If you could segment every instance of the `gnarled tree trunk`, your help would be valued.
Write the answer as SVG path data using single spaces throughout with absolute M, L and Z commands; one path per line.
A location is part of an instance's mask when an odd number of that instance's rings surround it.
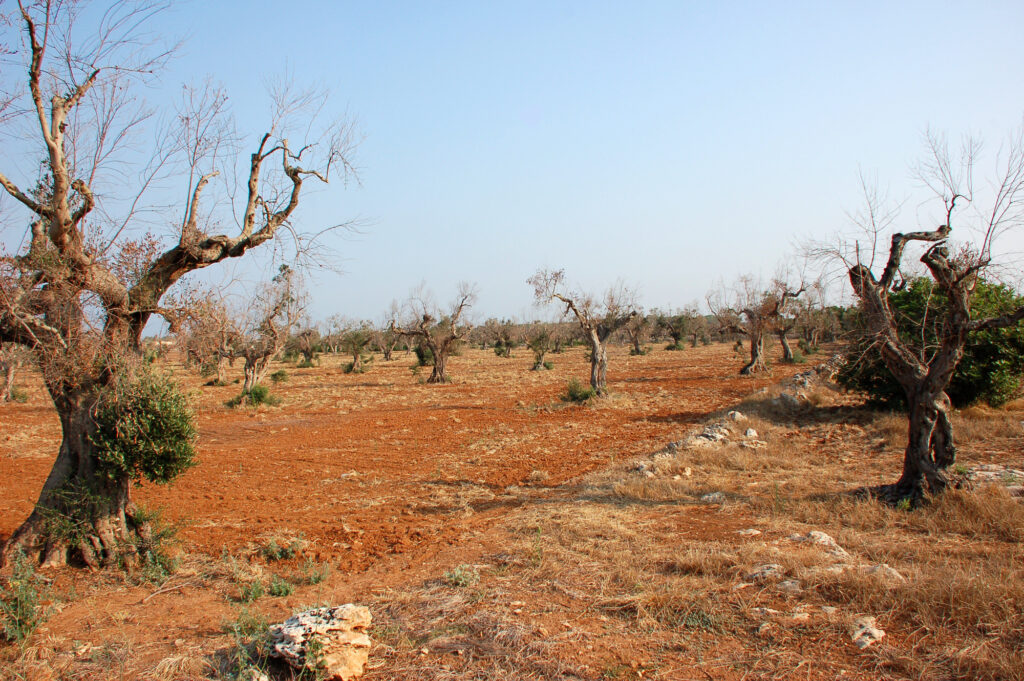
M 932 394 L 920 389 L 908 390 L 908 442 L 905 452 L 902 475 L 895 485 L 882 488 L 881 495 L 891 500 L 908 499 L 918 501 L 927 493 L 935 495 L 944 491 L 949 481 L 946 471 L 955 461 L 956 450 L 954 443 L 951 423 L 949 418 L 950 402 L 945 393 Z
M 750 361 L 740 371 L 740 375 L 748 375 L 767 370 L 764 358 L 764 340 L 762 334 L 752 334 L 749 339 L 750 345 Z
M 786 330 L 780 330 L 776 332 L 783 350 L 783 362 L 794 362 L 794 355 L 788 340 Z
M 432 372 L 426 383 L 435 384 L 446 383 L 450 380 L 446 372 L 446 365 L 448 357 L 448 347 L 441 348 L 432 343 L 427 345 L 433 354 L 433 359 Z
M 59 388 L 50 386 L 61 424 L 62 440 L 55 463 L 46 481 L 34 510 L 4 545 L 1 562 L 5 564 L 18 551 L 46 566 L 59 566 L 78 559 L 93 568 L 119 563 L 133 565 L 137 559 L 134 536 L 145 536 L 149 528 L 135 523 L 130 498 L 130 480 L 125 476 L 113 480 L 97 471 L 97 462 L 90 436 L 94 429 L 92 411 L 96 404 L 95 393 L 89 390 L 59 392 Z
M 588 338 L 591 348 L 590 361 L 591 359 L 591 374 L 590 383 L 597 395 L 602 396 L 607 394 L 607 379 L 606 377 L 608 361 L 606 343 L 607 337 L 602 338 L 597 328 L 588 331 Z

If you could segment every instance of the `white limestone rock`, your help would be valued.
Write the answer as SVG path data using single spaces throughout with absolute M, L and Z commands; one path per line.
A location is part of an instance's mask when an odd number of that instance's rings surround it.
M 352 604 L 346 604 L 341 606 L 317 608 L 294 615 L 284 622 L 270 628 L 270 654 L 284 660 L 296 670 L 322 668 L 330 679 L 337 681 L 347 681 L 361 676 L 369 655 L 371 643 L 369 636 L 365 633 L 372 620 L 369 608 Z M 316 641 L 316 659 L 310 654 L 310 643 Z

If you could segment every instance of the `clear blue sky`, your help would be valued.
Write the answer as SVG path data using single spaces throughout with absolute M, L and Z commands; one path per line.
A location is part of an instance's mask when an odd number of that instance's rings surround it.
M 980 134 L 995 147 L 1024 115 L 1024 2 L 560 2 L 273 2 L 180 3 L 163 20 L 168 35 L 185 34 L 188 41 L 162 82 L 168 88 L 209 75 L 225 84 L 241 129 L 256 134 L 265 123 L 263 80 L 290 68 L 299 80 L 328 86 L 338 111 L 348 109 L 365 137 L 356 157 L 362 185 L 319 191 L 300 212 L 299 224 L 315 227 L 361 217 L 363 234 L 338 241 L 346 275 L 320 274 L 313 280 L 314 316 L 376 317 L 423 279 L 444 301 L 462 279 L 480 284 L 479 317 L 532 313 L 526 278 L 540 266 L 565 268 L 571 281 L 597 289 L 619 278 L 640 288 L 646 307 L 680 305 L 702 298 L 713 283 L 748 271 L 770 275 L 799 237 L 828 235 L 847 226 L 847 212 L 858 208 L 858 167 L 877 174 L 897 198 L 911 195 L 908 167 L 920 154 L 924 128 Z M 902 224 L 917 228 L 913 201 Z

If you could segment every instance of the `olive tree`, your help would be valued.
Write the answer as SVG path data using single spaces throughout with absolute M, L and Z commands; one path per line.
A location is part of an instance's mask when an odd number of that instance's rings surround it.
M 740 369 L 741 376 L 766 371 L 764 347 L 764 337 L 773 331 L 779 319 L 787 314 L 789 305 L 806 289 L 802 284 L 795 288 L 791 287 L 784 276 L 778 276 L 767 287 L 758 278 L 751 276 L 741 276 L 731 288 L 722 287 L 707 296 L 707 303 L 722 330 L 747 336 L 750 347 L 750 361 Z
M 895 232 L 898 210 L 889 208 L 880 192 L 862 180 L 865 191 L 865 208 L 856 218 L 868 238 L 864 242 L 854 238 L 827 252 L 841 259 L 857 301 L 863 322 L 885 364 L 906 394 L 908 429 L 902 475 L 896 483 L 877 490 L 884 499 L 918 501 L 926 494 L 940 494 L 949 484 L 948 472 L 956 457 L 950 401 L 946 391 L 972 334 L 1019 325 L 1024 319 L 1024 306 L 981 318 L 972 314 L 972 303 L 986 273 L 992 273 L 996 258 L 993 245 L 1001 235 L 1024 224 L 1024 130 L 1018 130 L 996 156 L 992 180 L 977 190 L 973 180 L 980 147 L 974 140 L 967 139 L 956 154 L 942 135 L 927 134 L 927 157 L 916 170 L 916 178 L 931 191 L 933 207 L 931 228 Z M 902 336 L 891 296 L 905 286 L 912 263 L 906 259 L 914 247 L 925 274 L 932 279 L 935 295 L 941 297 L 942 305 L 936 307 L 936 336 L 924 353 Z M 966 239 L 958 246 L 953 243 L 954 217 L 959 221 L 956 228 Z
M 12 343 L 0 344 L 0 403 L 14 399 L 13 393 L 14 381 L 17 371 L 27 364 L 32 361 L 31 352 L 24 346 Z
M 9 22 L 0 22 L 0 44 L 15 48 L 0 61 L 0 124 L 6 145 L 0 160 L 0 186 L 15 208 L 3 226 L 3 242 L 14 252 L 0 256 L 0 343 L 17 342 L 33 350 L 61 423 L 62 439 L 54 464 L 31 514 L 4 544 L 2 560 L 19 551 L 52 566 L 74 557 L 92 566 L 132 560 L 134 540 L 146 531 L 135 518 L 130 493 L 135 478 L 166 483 L 189 463 L 185 448 L 152 449 L 152 438 L 140 431 L 135 450 L 125 451 L 107 436 L 112 404 L 143 404 L 148 396 L 163 403 L 167 438 L 190 438 L 188 428 L 175 429 L 188 410 L 161 385 L 137 373 L 141 334 L 154 314 L 163 317 L 175 328 L 183 315 L 170 290 L 188 273 L 249 253 L 287 230 L 303 246 L 303 231 L 291 224 L 308 178 L 326 182 L 334 171 L 347 169 L 348 127 L 343 124 L 320 125 L 314 114 L 329 111 L 322 98 L 283 86 L 272 89 L 270 122 L 261 134 L 248 140 L 232 129 L 225 94 L 212 86 L 184 88 L 174 120 L 162 128 L 142 99 L 169 54 L 152 43 L 160 6 L 145 2 L 112 2 L 100 12 L 84 11 L 75 2 L 18 2 Z M 165 210 L 167 235 L 147 238 L 138 223 L 144 209 L 152 226 L 156 208 L 175 204 L 174 216 Z M 56 531 L 62 518 L 77 529 L 72 533 Z M 133 254 L 131 268 L 117 266 L 122 254 Z M 156 142 L 144 148 L 147 128 Z M 245 144 L 252 152 L 243 158 L 236 153 Z M 232 234 L 206 231 L 232 228 Z
M 542 305 L 557 301 L 564 306 L 563 315 L 573 314 L 590 345 L 590 360 L 591 368 L 590 385 L 597 395 L 607 395 L 607 342 L 614 332 L 623 327 L 637 315 L 637 297 L 635 292 L 620 283 L 608 288 L 600 298 L 582 291 L 569 289 L 566 285 L 564 270 L 540 269 L 526 282 L 534 288 L 535 303 Z
M 457 294 L 447 307 L 442 309 L 434 300 L 432 295 L 423 285 L 413 291 L 405 305 L 401 321 L 392 320 L 390 326 L 398 335 L 415 339 L 429 353 L 432 370 L 427 382 L 433 384 L 450 382 L 446 363 L 455 346 L 469 331 L 471 326 L 465 323 L 465 315 L 478 298 L 474 285 L 464 282 L 458 285 Z
M 304 296 L 293 269 L 283 264 L 276 276 L 262 288 L 262 292 L 255 297 L 240 335 L 238 353 L 244 360 L 243 375 L 242 400 L 247 401 L 251 395 L 254 387 L 261 383 L 273 359 L 283 350 L 289 338 L 292 327 L 301 318 L 305 301 Z

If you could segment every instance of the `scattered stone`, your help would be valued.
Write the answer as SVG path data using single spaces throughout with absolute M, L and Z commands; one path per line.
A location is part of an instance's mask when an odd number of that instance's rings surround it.
M 886 636 L 885 632 L 876 626 L 876 619 L 873 617 L 861 617 L 854 621 L 850 631 L 851 640 L 861 649 L 865 649 Z
M 835 614 L 838 612 L 838 608 L 834 606 L 822 606 L 821 609 L 823 614 L 830 616 Z
M 829 535 L 823 532 L 814 530 L 809 532 L 805 536 L 797 534 L 791 535 L 788 539 L 798 542 L 809 542 L 821 547 L 828 553 L 836 557 L 843 558 L 849 557 L 849 553 L 844 549 Z
M 284 660 L 296 670 L 322 668 L 329 678 L 338 681 L 347 681 L 361 676 L 368 658 L 371 642 L 366 630 L 372 620 L 368 608 L 351 604 L 338 606 L 318 608 L 302 612 L 287 619 L 283 624 L 275 625 L 270 628 L 270 655 Z M 310 644 L 316 641 L 317 647 L 316 660 L 309 656 Z
M 744 436 L 748 438 L 755 439 L 758 437 L 758 432 L 753 428 L 749 428 L 745 431 Z
M 896 570 L 887 564 L 883 563 L 865 567 L 864 572 L 869 575 L 877 576 L 891 582 L 905 582 L 906 578 Z
M 747 420 L 747 417 L 742 413 L 738 411 L 733 410 L 728 412 L 727 417 L 731 420 L 735 422 L 743 422 Z
M 773 628 L 773 624 L 770 622 L 763 622 L 758 628 L 758 634 L 763 635 L 769 632 Z
M 724 493 L 720 491 L 708 493 L 700 497 L 700 500 L 706 503 L 723 503 L 726 501 L 726 497 Z
M 750 612 L 754 615 L 763 619 L 774 617 L 783 614 L 779 611 L 771 608 L 763 607 L 754 607 Z
M 760 440 L 749 440 L 747 441 L 741 442 L 739 446 L 742 448 L 755 450 L 767 448 L 767 442 Z
M 784 580 L 777 585 L 778 590 L 786 593 L 795 594 L 803 591 L 800 581 L 791 579 L 789 580 Z
M 761 534 L 761 531 L 754 528 L 749 528 L 745 529 L 737 530 L 736 533 L 742 536 L 756 536 Z
M 687 446 L 692 447 L 701 448 L 706 447 L 720 443 L 728 439 L 732 431 L 723 421 L 705 425 L 699 434 L 690 437 L 687 441 Z
M 810 620 L 811 616 L 810 612 L 803 611 L 799 611 L 791 614 L 789 618 L 791 622 L 795 623 L 798 622 L 805 622 Z
M 792 394 L 784 392 L 772 401 L 774 406 L 788 410 L 794 411 L 800 409 L 803 405 L 800 399 Z
M 778 564 L 764 564 L 756 568 L 752 571 L 746 574 L 744 578 L 748 581 L 759 582 L 781 577 L 783 573 L 783 567 Z

